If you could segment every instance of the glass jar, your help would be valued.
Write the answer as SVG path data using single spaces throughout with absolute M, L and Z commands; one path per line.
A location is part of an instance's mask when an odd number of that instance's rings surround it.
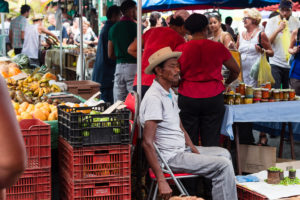
M 253 102 L 253 98 L 245 98 L 244 101 L 245 104 L 252 104 Z
M 253 86 L 247 86 L 246 89 L 246 95 L 245 93 L 246 98 L 253 98 L 253 95 L 254 91 L 252 87 Z
M 255 104 L 256 103 L 260 103 L 261 99 L 253 99 L 253 103 Z
M 240 93 L 239 89 L 240 90 L 239 86 L 238 85 L 235 90 L 236 93 Z
M 227 98 L 227 104 L 230 105 L 234 105 L 234 95 L 230 94 L 229 94 Z
M 245 90 L 246 88 L 245 83 L 240 83 L 239 86 L 239 92 L 241 95 L 245 95 Z
M 271 87 L 271 82 L 266 82 L 265 87 L 266 89 L 267 87 L 270 91 Z
M 289 90 L 287 89 L 286 88 L 283 92 L 283 99 L 284 101 L 288 101 L 289 99 Z
M 295 98 L 296 92 L 295 94 L 295 89 L 290 89 L 289 92 L 289 100 L 294 100 Z
M 270 96 L 269 89 L 265 88 L 263 88 L 262 91 L 262 98 L 264 99 L 268 99 Z
M 280 94 L 279 90 L 275 90 L 277 89 L 273 90 L 273 98 L 277 100 L 277 99 L 280 100 Z
M 237 93 L 235 95 L 235 100 L 234 104 L 237 105 L 243 104 L 241 102 L 241 94 Z
M 262 97 L 262 92 L 260 88 L 255 88 L 254 91 L 254 98 L 257 99 L 261 99 Z
M 279 94 L 281 102 L 283 99 L 283 90 L 279 90 Z

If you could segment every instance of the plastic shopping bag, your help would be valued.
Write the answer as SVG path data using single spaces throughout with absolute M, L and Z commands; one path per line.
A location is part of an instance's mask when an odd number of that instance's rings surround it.
M 252 66 L 251 68 L 250 75 L 253 79 L 257 81 L 258 79 L 259 68 L 261 59 L 262 59 L 262 56 L 260 56 Z
M 271 82 L 272 85 L 273 83 L 274 85 L 275 81 L 272 75 L 271 71 L 271 67 L 267 60 L 266 55 L 266 53 L 265 53 L 261 56 L 260 63 L 258 77 L 258 85 L 260 85 L 267 82 Z

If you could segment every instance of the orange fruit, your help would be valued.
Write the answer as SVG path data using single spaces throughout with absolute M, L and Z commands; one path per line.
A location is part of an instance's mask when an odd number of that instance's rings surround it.
M 47 120 L 47 116 L 41 111 L 43 110 L 38 110 L 36 109 L 33 113 L 33 117 L 37 119 L 39 119 L 43 121 Z
M 37 109 L 41 108 L 41 107 L 44 105 L 40 102 L 36 104 L 35 107 Z
M 16 117 L 18 121 L 21 121 L 22 119 L 23 118 L 19 115 L 16 116 Z
M 27 112 L 23 112 L 22 114 L 21 112 L 21 118 L 24 119 L 32 119 L 33 118 L 31 114 Z
M 80 107 L 80 105 L 78 104 L 74 104 L 73 107 Z
M 29 105 L 29 103 L 27 102 L 23 102 L 22 105 L 21 103 L 19 107 L 23 109 L 24 110 L 26 110 Z
M 57 118 L 55 114 L 57 114 L 53 112 L 51 113 L 50 113 L 48 117 L 48 121 L 58 120 L 57 119 Z
M 29 104 L 29 105 L 26 110 L 26 112 L 30 113 L 32 111 L 36 108 L 35 107 L 33 104 Z

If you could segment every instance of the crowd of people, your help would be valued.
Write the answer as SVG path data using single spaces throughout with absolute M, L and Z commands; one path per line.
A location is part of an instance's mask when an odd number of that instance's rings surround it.
M 23 5 L 21 8 L 20 15 L 13 19 L 7 18 L 12 21 L 6 21 L 7 26 L 9 30 L 8 33 L 9 36 L 6 42 L 8 50 L 13 49 L 15 55 L 22 53 L 26 55 L 30 58 L 30 63 L 38 65 L 42 64 L 40 56 L 41 56 L 40 52 L 42 47 L 49 48 L 52 43 L 47 42 L 47 36 L 52 36 L 58 43 L 62 37 L 62 44 L 65 45 L 72 44 L 79 45 L 80 41 L 79 18 L 75 17 L 72 22 L 69 15 L 67 15 L 64 8 L 60 9 L 56 3 L 52 5 L 52 12 L 50 12 L 45 16 L 41 14 L 37 13 L 30 17 L 31 7 L 28 5 Z M 86 47 L 95 47 L 98 42 L 98 37 L 95 33 L 86 17 L 83 17 L 83 42 Z M 49 26 L 45 26 L 46 23 Z

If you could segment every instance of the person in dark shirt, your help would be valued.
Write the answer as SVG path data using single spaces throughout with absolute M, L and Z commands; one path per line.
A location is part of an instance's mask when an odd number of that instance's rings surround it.
M 107 46 L 108 42 L 108 33 L 110 29 L 116 22 L 120 20 L 121 14 L 120 8 L 118 6 L 114 5 L 108 8 L 107 15 L 106 15 L 108 20 L 105 23 L 105 24 L 101 30 L 101 32 L 99 38 L 96 56 L 96 59 L 92 76 L 92 80 L 101 84 L 100 88 L 101 94 L 101 99 L 105 101 L 105 102 L 109 102 L 113 103 L 113 84 L 116 62 L 116 61 L 108 58 L 108 50 Z
M 226 17 L 225 19 L 226 31 L 231 34 L 232 38 L 235 38 L 236 36 L 232 28 L 231 27 L 232 21 L 233 21 L 232 17 L 228 16 L 230 17 Z
M 48 27 L 48 30 L 51 31 L 59 31 L 57 30 L 56 29 L 56 23 L 55 16 L 54 14 L 50 14 L 48 17 L 48 22 L 52 25 Z M 63 44 L 67 44 L 68 36 L 68 35 L 67 31 L 65 27 L 63 27 L 62 32 L 62 38 Z M 60 39 L 59 35 L 58 38 Z

